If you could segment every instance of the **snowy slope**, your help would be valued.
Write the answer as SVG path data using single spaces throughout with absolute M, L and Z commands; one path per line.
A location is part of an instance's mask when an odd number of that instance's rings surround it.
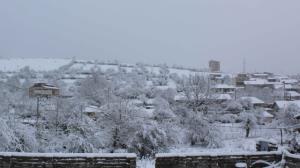
M 36 71 L 47 71 L 56 70 L 63 66 L 70 65 L 66 70 L 82 73 L 90 72 L 97 67 L 103 71 L 111 70 L 118 71 L 120 67 L 128 72 L 132 71 L 136 65 L 105 63 L 100 63 L 96 61 L 77 60 L 73 63 L 71 59 L 48 58 L 6 58 L 4 59 L 0 59 L 0 71 L 5 72 L 16 72 L 23 68 L 27 66 Z M 193 75 L 198 72 L 187 69 L 182 68 L 182 69 L 173 68 L 169 68 L 170 75 L 174 73 L 180 76 L 186 76 Z M 160 67 L 148 65 L 144 67 L 151 73 L 156 74 L 160 74 Z M 199 72 L 204 75 L 208 73 Z
M 18 71 L 23 68 L 27 66 L 36 71 L 48 71 L 55 70 L 61 67 L 62 66 L 69 64 L 71 61 L 71 59 L 62 59 L 34 58 L 11 58 L 7 59 L 0 59 L 0 71 L 5 72 L 14 72 Z

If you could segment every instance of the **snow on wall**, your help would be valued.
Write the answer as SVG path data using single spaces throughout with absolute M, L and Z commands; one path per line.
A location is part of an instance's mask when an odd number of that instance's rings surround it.
M 13 157 L 78 157 L 93 158 L 97 157 L 114 158 L 122 157 L 129 158 L 135 158 L 137 157 L 136 154 L 130 153 L 32 153 L 14 152 L 0 152 L 0 156 Z
M 156 157 L 190 157 L 211 156 L 215 157 L 216 156 L 229 156 L 244 155 L 242 156 L 254 155 L 258 156 L 263 155 L 280 155 L 283 153 L 280 151 L 275 151 L 273 152 L 211 152 L 193 153 L 161 153 L 156 155 Z

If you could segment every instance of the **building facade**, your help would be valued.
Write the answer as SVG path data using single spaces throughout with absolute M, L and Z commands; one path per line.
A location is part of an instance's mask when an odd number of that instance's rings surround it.
M 211 60 L 209 62 L 209 68 L 210 72 L 220 72 L 221 68 L 221 65 L 219 61 Z

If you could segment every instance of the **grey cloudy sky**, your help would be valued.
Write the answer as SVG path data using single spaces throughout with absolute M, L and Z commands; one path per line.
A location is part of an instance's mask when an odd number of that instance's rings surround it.
M 273 71 L 279 73 L 298 73 L 300 60 L 300 0 L 280 0 L 150 0 L 146 1 L 142 0 L 0 0 L 0 57 L 71 57 L 104 60 L 119 60 L 126 63 L 144 62 L 149 63 L 166 63 L 170 65 L 177 64 L 194 67 L 206 67 L 209 59 L 216 59 L 222 61 L 224 72 L 242 71 L 242 61 L 245 56 L 247 63 L 247 70 L 252 71 Z

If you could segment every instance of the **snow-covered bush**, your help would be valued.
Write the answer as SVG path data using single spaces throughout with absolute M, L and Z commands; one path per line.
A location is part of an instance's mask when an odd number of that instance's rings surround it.
M 175 94 L 176 96 L 176 91 L 174 89 L 170 88 L 167 88 L 169 89 L 159 91 L 158 95 L 156 95 L 166 100 L 170 103 L 174 102 Z
M 208 122 L 204 120 L 202 116 L 196 115 L 192 115 L 188 120 L 187 125 L 188 123 L 188 127 L 189 133 L 188 131 L 188 136 L 187 136 L 189 140 L 191 145 L 203 145 L 207 144 L 207 143 L 206 139 L 205 139 L 209 132 Z
M 282 112 L 279 113 L 279 117 L 283 124 L 288 125 L 293 125 L 299 123 L 298 119 L 295 118 L 296 116 L 300 114 L 300 109 L 297 105 L 293 104 L 289 104 L 291 105 L 288 105 L 286 109 Z
M 215 117 L 215 121 L 218 121 L 222 123 L 235 123 L 238 117 L 236 116 L 238 115 L 232 114 L 228 114 L 220 115 L 220 114 L 213 117 Z
M 211 126 L 210 125 L 208 134 L 205 138 L 206 143 L 207 141 L 207 147 L 210 148 L 219 148 L 223 146 L 223 141 L 220 135 L 221 135 L 220 130 L 216 127 Z
M 257 114 L 256 111 L 251 111 L 253 112 L 244 112 L 240 113 L 239 118 L 240 121 L 242 121 L 242 124 L 245 126 L 247 123 L 248 121 L 249 123 L 250 128 L 255 128 L 258 124 Z
M 63 140 L 62 147 L 64 152 L 71 153 L 92 153 L 94 152 L 94 148 L 92 144 L 87 141 L 87 139 L 79 136 L 78 135 L 70 134 L 67 138 Z
M 101 106 L 106 103 L 111 101 L 114 97 L 114 84 L 107 80 L 104 75 L 103 75 L 99 72 L 94 72 L 93 71 L 92 76 L 82 80 L 81 84 L 79 88 L 79 92 L 80 96 L 88 100 L 95 105 L 100 106 Z
M 242 105 L 243 109 L 248 110 L 249 110 L 253 109 L 253 105 L 250 99 L 241 99 L 243 100 L 239 100 L 239 103 Z
M 174 120 L 175 116 L 176 117 L 172 110 L 170 108 L 169 103 L 164 99 L 159 97 L 154 100 L 155 108 L 155 109 L 153 113 L 153 118 L 158 121 L 160 122 L 168 120 Z
M 14 127 L 15 133 L 15 135 L 18 140 L 19 151 L 26 152 L 37 152 L 39 147 L 38 144 L 35 133 L 36 129 L 33 127 L 19 123 L 14 123 L 17 125 Z
M 238 113 L 242 111 L 243 109 L 243 108 L 242 104 L 237 101 L 233 101 L 235 100 L 228 102 L 226 109 L 226 111 L 229 111 L 233 113 Z
M 130 150 L 132 152 L 134 152 L 138 154 L 138 156 L 143 157 L 153 157 L 156 153 L 165 151 L 168 145 L 167 140 L 167 135 L 164 130 L 162 130 L 156 122 L 148 122 L 144 124 L 140 126 L 140 127 L 136 133 L 131 143 Z
M 14 132 L 7 124 L 5 120 L 1 119 L 0 120 L 0 150 L 3 151 L 16 151 L 20 150 L 19 141 Z

